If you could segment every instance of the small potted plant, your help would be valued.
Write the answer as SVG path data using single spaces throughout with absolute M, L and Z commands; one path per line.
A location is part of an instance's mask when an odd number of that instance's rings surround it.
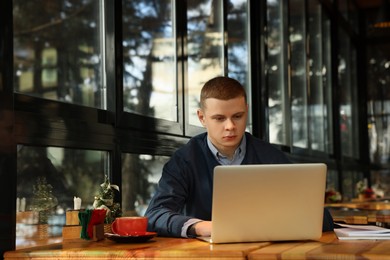
M 105 224 L 111 224 L 115 219 L 116 218 L 121 216 L 122 215 L 122 211 L 119 203 L 118 202 L 114 202 L 115 190 L 119 192 L 119 188 L 117 185 L 111 184 L 107 175 L 105 175 L 105 179 L 104 181 L 100 186 L 99 194 L 94 197 L 94 201 L 93 206 L 94 209 L 105 209 L 106 211 Z M 106 231 L 110 231 L 110 225 L 106 225 L 105 229 Z
M 53 195 L 52 191 L 53 189 L 52 185 L 48 183 L 45 177 L 38 177 L 35 185 L 33 185 L 33 195 L 30 208 L 33 211 L 38 212 L 38 236 L 43 238 L 48 236 L 48 220 L 50 215 L 55 207 L 58 203 L 57 198 Z

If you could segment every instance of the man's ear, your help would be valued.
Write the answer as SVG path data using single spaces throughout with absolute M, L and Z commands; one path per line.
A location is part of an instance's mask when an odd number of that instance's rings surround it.
M 200 122 L 203 126 L 205 126 L 205 122 L 204 117 L 205 117 L 204 112 L 200 109 L 197 110 L 197 115 Z

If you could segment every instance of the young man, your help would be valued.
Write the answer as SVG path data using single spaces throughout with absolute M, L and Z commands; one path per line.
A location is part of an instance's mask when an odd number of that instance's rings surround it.
M 246 127 L 248 108 L 246 93 L 242 85 L 236 80 L 226 77 L 217 77 L 206 82 L 201 91 L 200 102 L 200 108 L 197 112 L 198 118 L 207 131 L 190 139 L 186 145 L 176 151 L 171 158 L 164 166 L 161 178 L 156 192 L 150 203 L 145 215 L 149 218 L 148 230 L 156 232 L 161 236 L 184 237 L 207 236 L 211 235 L 211 218 L 213 175 L 214 167 L 218 165 L 239 164 L 275 164 L 290 163 L 285 154 L 274 147 L 270 144 L 260 140 L 245 131 Z M 326 225 L 324 220 L 324 230 L 333 229 Z M 325 211 L 324 217 L 329 218 L 329 214 Z

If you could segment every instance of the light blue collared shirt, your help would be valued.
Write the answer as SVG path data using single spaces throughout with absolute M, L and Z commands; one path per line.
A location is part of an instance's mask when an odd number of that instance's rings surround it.
M 237 148 L 234 153 L 232 161 L 227 157 L 221 154 L 217 149 L 212 143 L 208 137 L 207 136 L 207 140 L 208 146 L 218 162 L 222 165 L 240 165 L 242 162 L 245 156 L 246 152 L 246 140 L 245 133 L 238 148 Z

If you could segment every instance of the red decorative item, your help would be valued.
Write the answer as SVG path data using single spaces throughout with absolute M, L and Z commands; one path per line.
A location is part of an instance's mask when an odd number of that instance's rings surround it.
M 104 209 L 94 209 L 92 212 L 90 220 L 88 224 L 87 231 L 89 238 L 92 238 L 93 236 L 93 226 L 99 224 L 103 224 L 106 216 L 106 210 Z

